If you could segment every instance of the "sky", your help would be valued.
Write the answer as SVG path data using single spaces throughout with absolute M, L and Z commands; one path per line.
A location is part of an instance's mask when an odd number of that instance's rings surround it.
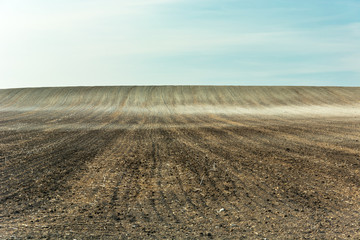
M 360 86 L 360 0 L 354 0 L 201 0 L 10 0 L 0 0 L 0 88 L 44 87 L 53 86 L 153 85 L 296 85 L 319 86 Z

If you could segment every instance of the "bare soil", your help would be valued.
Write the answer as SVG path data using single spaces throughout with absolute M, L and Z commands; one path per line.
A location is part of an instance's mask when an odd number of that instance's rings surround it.
M 192 87 L 151 87 L 118 88 L 76 88 L 0 90 L 0 239 L 256 239 L 360 239 L 360 116 L 359 112 L 360 88 L 270 88 Z

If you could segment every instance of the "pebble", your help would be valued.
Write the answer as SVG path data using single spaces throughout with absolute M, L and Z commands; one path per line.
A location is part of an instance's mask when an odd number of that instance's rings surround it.
M 222 207 L 221 209 L 217 211 L 219 213 L 226 210 L 224 208 L 223 209 Z

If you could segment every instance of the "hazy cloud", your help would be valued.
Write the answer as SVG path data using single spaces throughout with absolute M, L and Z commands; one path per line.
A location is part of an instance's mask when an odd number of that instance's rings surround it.
M 77 0 L 73 1 L 13 0 L 0 2 L 0 70 L 1 88 L 35 86 L 82 85 L 164 84 L 192 84 L 311 85 L 359 85 L 358 78 L 360 74 L 360 45 L 358 40 L 360 35 L 360 18 L 354 9 L 355 1 L 326 1 L 326 5 L 309 1 L 299 2 L 277 1 L 271 2 L 262 0 L 254 1 L 208 1 L 166 0 L 102 1 L 97 0 L 85 1 Z

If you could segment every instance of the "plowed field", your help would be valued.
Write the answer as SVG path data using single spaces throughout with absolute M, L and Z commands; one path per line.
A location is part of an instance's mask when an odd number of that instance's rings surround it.
M 0 200 L 0 239 L 48 238 L 53 239 L 212 239 L 360 239 L 360 88 L 302 87 L 253 87 L 171 86 L 139 87 L 96 87 L 17 89 L 0 90 L 0 161 L 1 177 Z

